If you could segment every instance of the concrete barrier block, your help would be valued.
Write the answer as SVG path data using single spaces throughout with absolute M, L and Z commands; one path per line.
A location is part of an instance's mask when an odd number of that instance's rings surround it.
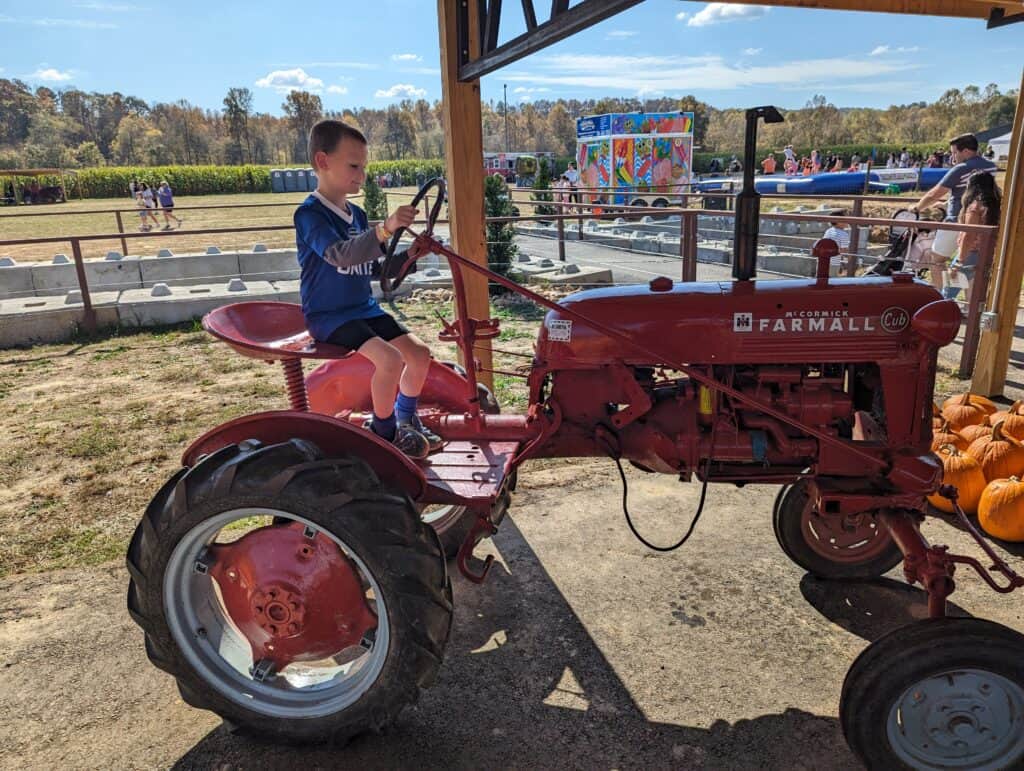
M 65 297 L 48 296 L 44 297 L 31 297 L 0 301 L 0 348 L 57 342 L 70 338 L 84 323 L 84 307 L 80 304 L 65 304 Z M 98 326 L 104 327 L 116 325 L 118 321 L 116 300 L 118 292 L 98 293 L 94 298 L 94 312 Z
M 409 280 L 415 289 L 436 288 L 449 288 L 453 286 L 453 283 L 451 271 L 432 268 L 412 275 Z
M 553 273 L 559 270 L 562 264 L 549 258 L 544 258 L 528 264 L 519 263 L 512 266 L 509 271 L 509 276 L 516 280 L 530 279 L 528 277 L 546 273 Z
M 248 253 L 242 252 L 237 255 L 239 275 L 245 280 L 260 280 L 269 281 L 298 279 L 300 275 L 300 270 L 295 249 L 276 249 L 267 251 Z
M 658 241 L 658 251 L 663 254 L 668 254 L 679 257 L 681 245 L 681 239 L 677 237 L 666 237 Z
M 172 250 L 168 248 L 164 248 L 159 250 L 156 256 L 159 258 L 169 258 L 175 256 Z
M 276 300 L 282 302 L 289 302 L 297 304 L 301 302 L 300 291 L 300 280 L 277 280 L 271 282 L 277 293 Z
M 244 291 L 229 291 L 227 282 L 172 287 L 170 296 L 152 296 L 152 289 L 145 288 L 123 291 L 117 305 L 121 324 L 133 327 L 177 323 L 200 317 L 217 307 L 247 300 L 278 300 L 278 292 L 270 282 L 250 282 Z
M 222 253 L 218 246 L 208 246 L 205 251 L 205 254 L 210 255 L 217 255 Z
M 2 256 L 0 259 L 0 267 L 12 267 L 16 266 L 16 262 L 13 257 L 7 256 Z
M 71 260 L 64 253 L 54 255 L 51 264 L 55 265 L 70 264 Z
M 110 291 L 138 288 L 142 286 L 138 258 L 125 257 L 118 261 L 92 260 L 84 262 L 86 278 L 91 292 Z M 72 263 L 67 265 L 35 265 L 31 267 L 32 279 L 36 294 L 41 296 L 58 295 L 63 296 L 73 289 L 79 289 L 76 269 Z
M 196 284 L 225 283 L 232 277 L 238 277 L 240 273 L 238 255 L 233 253 L 221 254 L 208 255 L 180 255 L 169 258 L 157 257 L 146 257 L 139 261 L 142 288 L 152 287 L 156 283 L 164 282 L 171 287 Z
M 117 251 L 108 251 L 103 260 L 110 261 L 119 261 L 123 259 L 123 255 Z
M 32 267 L 28 265 L 22 266 L 17 266 L 12 258 L 7 257 L 9 264 L 0 266 L 0 299 L 4 296 L 34 294 L 35 290 L 32 275 Z
M 255 253 L 264 252 L 268 252 L 268 248 L 265 244 L 259 243 L 253 244 L 253 246 L 251 251 Z
M 536 274 L 529 278 L 532 283 L 556 285 L 571 285 L 588 286 L 598 284 L 609 284 L 613 282 L 612 272 L 609 268 L 572 264 L 567 264 L 559 271 L 554 273 Z

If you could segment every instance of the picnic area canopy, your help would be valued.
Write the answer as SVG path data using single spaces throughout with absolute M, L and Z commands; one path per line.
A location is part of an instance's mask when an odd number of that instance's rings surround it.
M 539 20 L 534 0 L 504 3 L 500 0 L 438 0 L 438 9 L 447 177 L 449 182 L 450 230 L 454 249 L 479 265 L 487 266 L 483 184 L 479 161 L 483 157 L 482 126 L 479 78 L 639 4 L 642 0 L 580 0 L 570 7 L 570 0 L 543 0 L 544 11 L 550 8 L 547 21 Z M 1024 269 L 1024 85 L 1022 79 L 1010 149 L 999 238 L 987 309 L 997 314 L 994 328 L 982 333 L 972 389 L 989 395 L 1003 392 Z M 731 3 L 814 9 L 938 16 L 976 19 L 993 28 L 1024 21 L 1024 0 L 753 0 L 726 0 Z M 490 314 L 486 277 L 473 273 L 465 278 L 468 315 L 487 319 Z M 527 31 L 510 40 L 499 43 L 503 11 L 522 15 Z M 492 364 L 490 340 L 483 340 L 478 351 L 483 380 L 487 381 Z
M 67 194 L 67 187 L 65 175 L 77 175 L 78 172 L 74 170 L 67 170 L 60 168 L 30 168 L 26 169 L 0 169 L 0 177 L 21 177 L 60 176 L 65 197 Z M 15 199 L 17 202 L 18 192 L 17 187 L 15 190 Z M 80 189 L 79 196 L 82 196 Z

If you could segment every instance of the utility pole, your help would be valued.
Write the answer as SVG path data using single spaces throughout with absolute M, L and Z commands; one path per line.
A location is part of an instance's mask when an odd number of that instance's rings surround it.
M 505 146 L 506 154 L 510 153 L 509 139 L 508 116 L 507 91 L 507 84 L 503 84 L 504 117 L 505 139 Z

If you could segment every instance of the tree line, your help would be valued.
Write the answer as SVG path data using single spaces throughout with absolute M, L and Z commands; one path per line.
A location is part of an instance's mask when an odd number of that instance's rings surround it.
M 31 86 L 17 79 L 0 79 L 0 168 L 187 165 L 306 164 L 305 138 L 311 125 L 323 117 L 341 118 L 360 128 L 369 137 L 372 160 L 443 157 L 444 148 L 441 103 L 408 99 L 384 108 L 354 108 L 337 111 L 325 110 L 318 94 L 292 90 L 281 104 L 282 116 L 254 111 L 252 91 L 243 87 L 229 88 L 220 109 L 203 109 L 184 99 L 171 103 L 149 103 L 135 96 Z M 801 109 L 785 110 L 786 122 L 761 128 L 761 145 L 781 148 L 786 144 L 822 147 L 856 144 L 942 144 L 951 136 L 1012 122 L 1017 92 L 1001 92 L 996 84 L 949 89 L 932 103 L 923 101 L 881 108 L 839 108 L 818 94 Z M 718 109 L 692 96 L 680 98 L 620 99 L 541 99 L 505 106 L 501 101 L 482 104 L 484 151 L 500 151 L 506 148 L 515 151 L 549 151 L 563 157 L 575 152 L 575 118 L 584 115 L 642 110 L 649 112 L 692 111 L 695 115 L 695 144 L 706 152 L 738 152 L 743 146 L 744 110 Z

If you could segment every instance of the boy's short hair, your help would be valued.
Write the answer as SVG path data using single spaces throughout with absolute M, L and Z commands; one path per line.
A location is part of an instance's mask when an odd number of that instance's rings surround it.
M 311 128 L 307 148 L 309 162 L 315 166 L 315 153 L 320 152 L 330 153 L 335 150 L 338 144 L 344 137 L 359 142 L 364 145 L 368 144 L 367 140 L 363 133 L 354 127 L 342 121 L 331 119 L 326 119 L 318 122 Z
M 949 141 L 949 145 L 954 147 L 959 151 L 967 150 L 977 152 L 979 145 L 978 141 L 975 135 L 968 133 L 953 138 Z

